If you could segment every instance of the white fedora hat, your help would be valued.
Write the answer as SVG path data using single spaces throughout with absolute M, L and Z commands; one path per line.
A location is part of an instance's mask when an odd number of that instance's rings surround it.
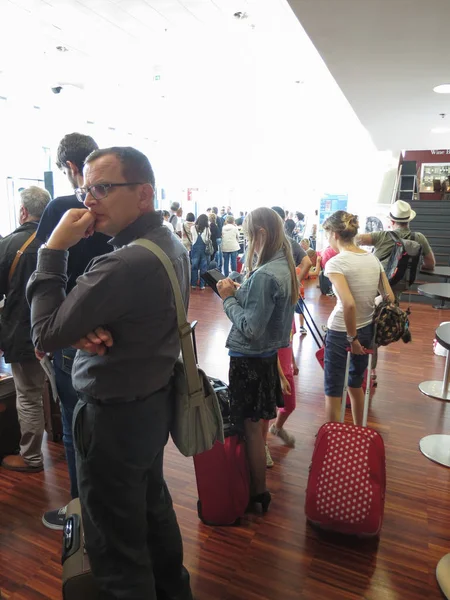
M 416 217 L 416 213 L 411 207 L 409 203 L 401 200 L 399 200 L 391 205 L 389 216 L 390 219 L 396 222 L 402 223 L 406 223 L 410 221 Z

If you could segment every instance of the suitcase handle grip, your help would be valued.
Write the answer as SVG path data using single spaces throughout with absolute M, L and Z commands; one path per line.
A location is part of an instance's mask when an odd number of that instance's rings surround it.
M 64 521 L 63 537 L 62 560 L 61 559 L 62 565 L 71 556 L 77 552 L 80 548 L 80 542 L 81 520 L 79 514 L 73 514 Z

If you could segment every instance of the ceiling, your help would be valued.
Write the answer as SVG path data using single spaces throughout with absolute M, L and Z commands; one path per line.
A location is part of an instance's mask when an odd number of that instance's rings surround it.
M 348 189 L 348 170 L 341 165 L 362 163 L 375 152 L 373 144 L 285 0 L 0 0 L 0 96 L 6 96 L 17 109 L 21 130 L 26 132 L 29 141 L 34 116 L 25 121 L 26 107 L 39 106 L 43 133 L 51 127 L 54 134 L 52 146 L 70 129 L 92 133 L 101 145 L 110 145 L 108 137 L 90 129 L 92 121 L 106 130 L 123 131 L 128 143 L 136 144 L 136 136 L 159 145 L 150 150 L 162 179 L 190 182 L 206 181 L 233 186 L 245 181 L 263 192 L 269 185 L 277 192 L 281 185 L 295 189 Z M 7 123 L 14 136 L 18 126 L 8 118 Z M 62 86 L 61 94 L 52 94 L 51 87 Z M 239 20 L 233 15 L 239 11 L 249 15 Z M 63 46 L 67 51 L 58 51 L 56 46 Z
M 289 0 L 290 5 L 340 87 L 379 150 L 450 148 L 450 134 L 432 134 L 431 129 L 438 127 L 450 127 L 450 96 L 433 93 L 433 86 L 450 82 L 450 1 L 444 0 Z M 448 114 L 441 120 L 440 113 Z

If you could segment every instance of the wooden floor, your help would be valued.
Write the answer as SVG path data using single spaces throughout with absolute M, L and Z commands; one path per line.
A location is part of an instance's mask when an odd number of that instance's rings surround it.
M 344 539 L 318 533 L 306 524 L 303 509 L 308 471 L 315 434 L 323 419 L 323 374 L 314 357 L 315 347 L 310 334 L 293 342 L 301 374 L 297 378 L 298 409 L 289 420 L 289 428 L 297 437 L 296 449 L 287 449 L 277 439 L 269 441 L 276 467 L 268 472 L 268 487 L 274 496 L 269 513 L 263 517 L 252 516 L 237 528 L 210 528 L 199 523 L 196 510 L 197 495 L 192 460 L 183 458 L 170 443 L 166 452 L 165 472 L 174 500 L 184 539 L 185 562 L 192 575 L 192 586 L 197 600 L 357 600 L 421 600 L 442 598 L 433 576 L 438 558 L 450 551 L 450 470 L 430 462 L 418 450 L 419 439 L 428 433 L 450 432 L 450 405 L 424 397 L 417 388 L 421 380 L 442 378 L 445 360 L 432 353 L 433 332 L 439 323 L 450 318 L 450 314 L 415 303 L 411 320 L 414 343 L 407 345 L 400 342 L 380 352 L 378 371 L 379 386 L 370 409 L 370 424 L 382 434 L 386 444 L 388 477 L 385 521 L 379 542 Z M 60 561 L 61 534 L 42 527 L 40 519 L 44 510 L 60 506 L 69 501 L 67 473 L 62 445 L 47 443 L 45 447 L 45 472 L 38 474 L 16 474 L 0 469 L 0 586 L 2 597 L 15 600 L 60 599 Z M 221 301 L 209 290 L 197 291 L 192 296 L 190 316 L 199 320 L 198 333 L 200 362 L 209 374 L 226 379 L 228 362 L 225 344 L 229 324 L 221 309 Z M 319 295 L 314 284 L 307 289 L 307 300 L 318 322 L 324 324 L 334 301 Z

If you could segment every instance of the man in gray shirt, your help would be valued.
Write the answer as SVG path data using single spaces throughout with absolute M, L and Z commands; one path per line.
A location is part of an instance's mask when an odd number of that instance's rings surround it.
M 140 246 L 127 246 L 135 239 L 144 237 L 158 244 L 170 258 L 175 269 L 187 308 L 189 295 L 189 258 L 181 242 L 162 225 L 161 216 L 154 211 L 154 175 L 147 157 L 133 148 L 111 148 L 92 152 L 85 161 L 84 187 L 76 190 L 77 197 L 87 208 L 68 210 L 39 253 L 37 268 L 28 285 L 27 295 L 31 305 L 32 337 L 38 350 L 48 352 L 71 345 L 81 348 L 75 358 L 72 374 L 74 387 L 80 397 L 73 419 L 79 490 L 85 530 L 85 541 L 94 577 L 103 599 L 192 600 L 189 577 L 183 566 L 182 542 L 169 491 L 163 478 L 163 454 L 173 415 L 172 373 L 180 351 L 174 296 L 166 271 L 156 257 Z M 113 236 L 114 252 L 94 259 L 66 297 L 67 249 L 95 231 Z

